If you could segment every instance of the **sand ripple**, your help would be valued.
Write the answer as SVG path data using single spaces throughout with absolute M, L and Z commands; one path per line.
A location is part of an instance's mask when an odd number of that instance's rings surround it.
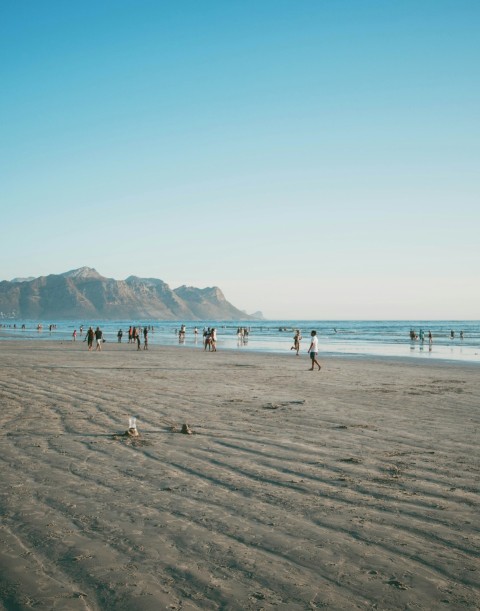
M 480 609 L 479 464 L 478 441 L 480 385 L 478 366 L 362 360 L 326 362 L 321 373 L 307 371 L 307 359 L 169 348 L 137 353 L 129 345 L 108 345 L 102 354 L 87 353 L 81 344 L 45 342 L 1 342 L 0 395 L 2 399 L 0 449 L 2 480 L 0 542 L 0 601 L 3 609 L 134 610 L 259 609 Z M 137 415 L 142 444 L 111 437 L 126 430 L 131 415 Z M 183 423 L 190 423 L 194 436 L 171 432 Z

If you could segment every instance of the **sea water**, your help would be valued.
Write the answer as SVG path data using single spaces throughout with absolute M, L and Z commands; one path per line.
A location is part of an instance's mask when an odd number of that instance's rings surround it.
M 293 320 L 243 321 L 191 321 L 125 320 L 107 321 L 95 320 L 67 321 L 0 320 L 0 339 L 45 339 L 72 341 L 73 330 L 77 330 L 77 342 L 83 342 L 88 326 L 100 326 L 107 342 L 117 342 L 117 333 L 120 328 L 123 332 L 122 344 L 128 344 L 128 329 L 130 325 L 153 328 L 148 335 L 150 345 L 188 346 L 203 349 L 202 333 L 204 328 L 213 327 L 217 329 L 218 349 L 279 353 L 296 354 L 292 350 L 294 330 L 299 329 L 303 335 L 300 354 L 307 354 L 311 330 L 316 330 L 319 340 L 320 354 L 328 356 L 354 355 L 359 356 L 406 357 L 421 359 L 445 359 L 480 363 L 480 321 L 315 321 Z M 425 341 L 410 340 L 411 328 L 419 337 L 421 329 L 425 332 Z M 239 338 L 237 332 L 241 327 L 249 329 L 246 341 Z M 186 325 L 185 337 L 179 336 L 179 331 L 182 324 Z M 433 344 L 429 345 L 427 336 L 430 330 L 433 337 Z M 83 337 L 79 332 L 83 324 Z M 36 329 L 40 323 L 43 329 Z M 193 334 L 196 326 L 198 334 Z M 463 339 L 459 336 L 463 330 Z M 54 325 L 50 332 L 49 325 Z

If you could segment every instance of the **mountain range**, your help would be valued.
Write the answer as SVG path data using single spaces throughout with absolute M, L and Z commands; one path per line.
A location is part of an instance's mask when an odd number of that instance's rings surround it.
M 128 320 L 154 319 L 163 320 L 251 320 L 263 316 L 251 316 L 238 309 L 226 300 L 221 290 L 217 287 L 199 288 L 184 286 L 172 289 L 160 279 L 131 276 L 122 281 L 104 277 L 93 268 L 83 267 L 57 275 L 53 274 L 36 278 L 16 278 L 11 281 L 0 281 L 0 313 L 4 316 L 12 316 L 18 319 L 84 319 L 107 320 L 123 319 Z

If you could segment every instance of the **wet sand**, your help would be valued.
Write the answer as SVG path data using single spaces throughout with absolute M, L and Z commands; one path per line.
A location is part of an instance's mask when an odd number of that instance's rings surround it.
M 134 346 L 107 343 L 101 353 L 89 353 L 82 342 L 0 341 L 1 443 L 0 609 L 137 610 L 384 609 L 480 609 L 479 521 L 480 497 L 479 427 L 480 417 L 480 367 L 441 362 L 359 359 L 322 360 L 322 372 L 310 372 L 307 356 L 222 352 L 210 353 L 185 347 L 159 347 L 137 352 Z M 141 437 L 137 441 L 121 436 L 128 427 L 128 416 L 136 416 Z M 187 422 L 195 434 L 185 436 L 177 431 Z

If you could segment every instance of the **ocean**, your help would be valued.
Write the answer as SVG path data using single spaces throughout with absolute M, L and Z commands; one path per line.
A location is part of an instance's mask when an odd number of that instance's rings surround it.
M 301 344 L 301 354 L 306 354 L 309 345 L 310 331 L 315 329 L 319 338 L 320 356 L 350 356 L 403 357 L 421 359 L 441 359 L 480 363 L 480 321 L 315 321 L 293 320 L 243 321 L 160 321 L 156 320 L 118 321 L 43 321 L 2 319 L 0 323 L 0 339 L 49 339 L 61 341 L 71 341 L 74 328 L 79 334 L 80 324 L 87 330 L 89 325 L 101 327 L 107 342 L 116 342 L 118 329 L 123 329 L 123 344 L 128 342 L 127 332 L 130 325 L 154 327 L 149 336 L 150 345 L 169 345 L 188 346 L 203 349 L 202 333 L 204 326 L 217 328 L 218 349 L 275 353 L 291 353 L 293 358 L 294 352 L 290 350 L 295 329 L 300 329 L 303 337 Z M 425 335 L 425 342 L 410 339 L 411 328 L 418 336 L 423 328 Z M 247 328 L 249 332 L 246 341 L 238 339 L 237 331 L 239 327 Z M 184 342 L 178 336 L 181 324 L 187 325 Z M 429 345 L 427 335 L 430 330 L 433 336 L 433 344 Z M 83 340 L 85 336 L 77 335 L 77 342 Z M 196 339 L 194 332 L 195 326 L 199 331 Z M 36 330 L 39 323 L 43 326 L 42 330 Z M 57 325 L 49 332 L 51 324 Z

